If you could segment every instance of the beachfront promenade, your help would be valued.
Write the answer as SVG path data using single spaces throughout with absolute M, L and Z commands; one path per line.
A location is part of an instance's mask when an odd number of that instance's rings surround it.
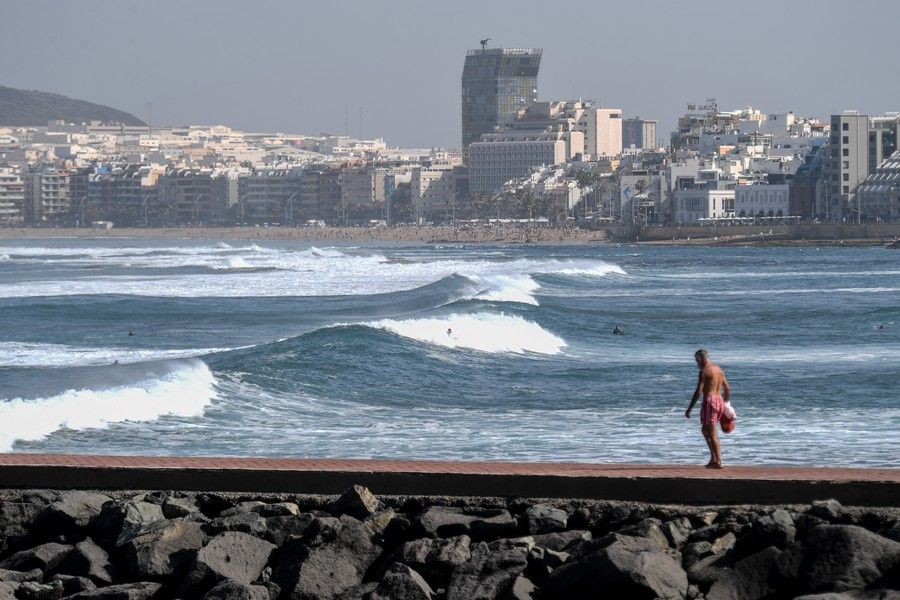
M 730 466 L 721 472 L 687 465 L 481 462 L 332 459 L 105 456 L 17 454 L 0 454 L 0 489 L 110 489 L 133 490 L 164 489 L 190 491 L 315 494 L 338 494 L 353 484 L 362 484 L 379 494 L 390 495 L 539 497 L 621 500 L 671 504 L 794 504 L 830 497 L 850 506 L 896 506 L 900 500 L 900 468 L 833 468 L 753 466 Z

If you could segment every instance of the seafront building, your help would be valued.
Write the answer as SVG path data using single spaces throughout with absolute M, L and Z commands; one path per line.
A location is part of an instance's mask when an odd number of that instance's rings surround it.
M 895 221 L 900 219 L 900 149 L 892 154 L 862 182 L 857 189 L 860 211 L 870 219 L 886 221 Z
M 24 222 L 24 217 L 25 195 L 23 179 L 17 169 L 11 168 L 0 168 L 0 224 L 5 225 L 18 225 Z
M 502 48 L 486 49 L 486 39 L 481 49 L 467 50 L 461 80 L 462 131 L 462 156 L 467 157 L 469 145 L 480 140 L 482 135 L 493 133 L 504 123 L 512 120 L 517 110 L 537 101 L 538 94 L 537 79 L 543 50 L 534 48 Z

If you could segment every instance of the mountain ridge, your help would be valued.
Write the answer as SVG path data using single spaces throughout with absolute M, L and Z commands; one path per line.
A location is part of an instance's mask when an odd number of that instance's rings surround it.
M 143 121 L 131 114 L 111 107 L 52 93 L 35 90 L 26 90 L 4 86 L 0 86 L 0 126 L 46 126 L 49 120 L 63 120 L 70 123 L 80 123 L 94 121 L 122 123 L 126 125 L 146 125 Z

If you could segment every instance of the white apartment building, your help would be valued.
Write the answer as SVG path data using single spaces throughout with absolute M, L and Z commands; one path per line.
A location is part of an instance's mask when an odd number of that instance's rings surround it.
M 18 171 L 10 168 L 0 168 L 0 225 L 16 225 L 21 223 L 24 219 L 24 207 L 25 203 L 24 182 Z
M 776 217 L 789 216 L 790 186 L 786 184 L 753 184 L 751 185 L 739 185 L 734 190 L 734 217 Z
M 70 195 L 69 172 L 51 167 L 29 173 L 24 177 L 27 215 L 32 222 L 38 222 L 51 220 L 68 212 L 71 200 Z
M 857 189 L 862 217 L 866 219 L 877 219 L 894 221 L 900 219 L 900 150 L 893 153 L 871 174 L 867 177 Z
M 677 190 L 675 194 L 675 222 L 681 224 L 697 224 L 707 219 L 734 217 L 735 189 L 701 188 Z
M 622 152 L 623 122 L 621 109 L 596 109 L 590 108 L 581 115 L 578 122 L 579 129 L 584 132 L 584 153 L 592 157 L 608 157 L 619 156 Z
M 411 169 L 410 190 L 411 202 L 413 206 L 413 212 L 417 223 L 422 224 L 428 219 L 443 216 L 454 197 L 456 189 L 455 182 L 455 167 L 451 165 L 434 165 L 427 167 L 419 167 Z
M 558 164 L 584 151 L 584 134 L 579 131 L 512 131 L 508 132 L 482 135 L 482 141 L 469 144 L 469 190 L 474 193 L 494 193 L 500 190 L 507 181 L 529 175 L 534 167 Z

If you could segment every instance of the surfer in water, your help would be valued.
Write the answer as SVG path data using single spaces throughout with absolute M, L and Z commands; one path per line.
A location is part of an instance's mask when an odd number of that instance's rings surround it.
M 723 370 L 710 360 L 708 351 L 701 349 L 695 353 L 695 360 L 699 370 L 698 383 L 689 406 L 685 413 L 685 417 L 690 419 L 692 409 L 702 394 L 703 397 L 700 414 L 702 433 L 710 451 L 710 460 L 706 468 L 720 469 L 724 467 L 721 456 L 721 450 L 717 430 L 717 426 L 725 409 L 725 404 L 730 402 L 730 386 Z
M 624 330 L 620 329 L 618 325 L 615 325 L 615 326 L 612 333 L 615 335 L 624 335 Z

